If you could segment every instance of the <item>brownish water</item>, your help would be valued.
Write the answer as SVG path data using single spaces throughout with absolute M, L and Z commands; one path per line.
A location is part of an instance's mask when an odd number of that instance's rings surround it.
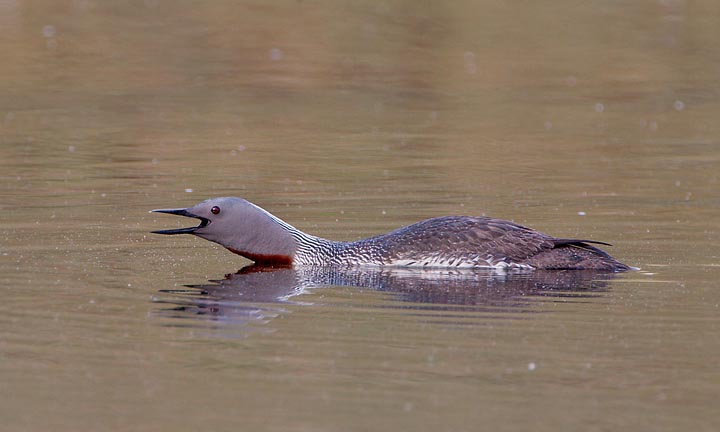
M 80 1 L 0 2 L 0 158 L 2 197 L 0 204 L 0 368 L 2 429 L 7 431 L 186 430 L 356 431 L 377 430 L 587 430 L 719 430 L 720 352 L 720 217 L 720 86 L 720 9 L 711 1 L 502 3 L 484 2 L 213 2 L 151 0 L 121 3 Z M 428 217 L 449 214 L 485 214 L 510 219 L 561 237 L 579 236 L 612 242 L 612 255 L 643 270 L 615 276 L 378 273 L 335 276 L 289 272 L 225 276 L 247 264 L 238 257 L 196 238 L 151 236 L 148 231 L 187 223 L 146 210 L 187 205 L 223 194 L 245 197 L 305 231 L 345 241 L 380 233 Z

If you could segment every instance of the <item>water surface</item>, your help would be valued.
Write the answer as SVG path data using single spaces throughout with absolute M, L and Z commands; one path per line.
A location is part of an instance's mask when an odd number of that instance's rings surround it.
M 654 1 L 641 4 L 556 2 L 552 6 L 457 2 L 449 4 L 304 2 L 259 2 L 6 2 L 0 5 L 0 46 L 6 58 L 0 72 L 0 290 L 0 372 L 3 430 L 340 430 L 718 430 L 720 423 L 715 400 L 720 385 L 719 270 L 719 191 L 718 12 L 713 2 Z M 245 197 L 308 233 L 339 240 L 357 240 L 433 216 L 463 214 L 508 218 L 556 236 L 590 238 L 612 243 L 611 254 L 643 270 L 616 275 L 555 272 L 538 274 L 374 272 L 341 274 L 247 271 L 248 262 L 210 243 L 187 236 L 151 236 L 149 231 L 185 223 L 146 212 L 154 208 L 180 207 L 223 194 Z

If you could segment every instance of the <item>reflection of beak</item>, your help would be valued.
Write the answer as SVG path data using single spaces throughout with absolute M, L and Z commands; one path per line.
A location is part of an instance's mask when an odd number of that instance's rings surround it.
M 159 234 L 171 235 L 178 234 L 193 234 L 197 229 L 204 228 L 212 222 L 209 219 L 193 214 L 189 212 L 185 209 L 158 209 L 150 211 L 152 212 L 165 213 L 178 215 L 195 218 L 199 219 L 201 222 L 199 226 L 179 229 L 173 229 L 152 231 L 152 233 Z

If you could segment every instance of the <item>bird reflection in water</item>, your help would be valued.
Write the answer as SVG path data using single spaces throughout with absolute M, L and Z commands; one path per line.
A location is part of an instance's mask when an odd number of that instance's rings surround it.
M 303 301 L 303 295 L 312 289 L 333 286 L 362 288 L 386 293 L 390 299 L 379 307 L 396 307 L 406 309 L 469 311 L 501 313 L 534 311 L 540 302 L 555 301 L 582 301 L 599 296 L 608 289 L 608 282 L 617 274 L 592 271 L 524 271 L 502 272 L 495 270 L 425 270 L 387 267 L 351 269 L 329 268 L 273 268 L 249 265 L 221 279 L 198 285 L 186 285 L 187 289 L 162 291 L 173 294 L 175 298 L 162 301 L 174 305 L 159 312 L 166 317 L 203 319 L 212 322 L 230 322 L 236 324 L 264 324 L 276 317 L 287 312 L 290 305 L 313 305 Z

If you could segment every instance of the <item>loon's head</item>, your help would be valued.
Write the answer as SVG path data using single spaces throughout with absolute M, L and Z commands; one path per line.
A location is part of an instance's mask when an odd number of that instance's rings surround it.
M 199 219 L 200 225 L 193 227 L 152 231 L 152 233 L 168 235 L 181 234 L 191 234 L 219 244 L 231 251 L 259 263 L 291 264 L 297 248 L 297 242 L 290 233 L 291 227 L 261 208 L 243 199 L 234 197 L 222 197 L 209 199 L 191 207 L 174 209 L 158 209 L 151 212 L 174 214 Z

